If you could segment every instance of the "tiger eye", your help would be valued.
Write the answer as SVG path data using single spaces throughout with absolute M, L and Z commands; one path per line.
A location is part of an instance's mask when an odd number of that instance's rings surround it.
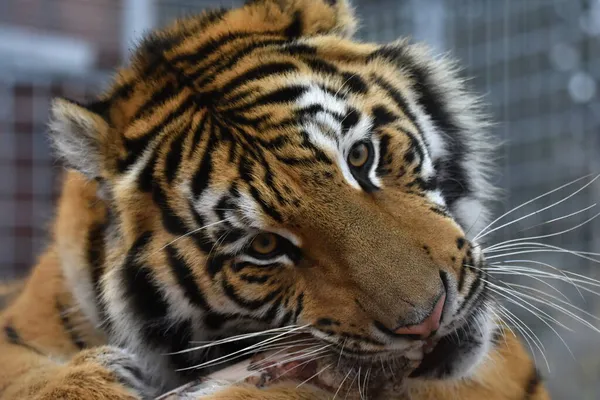
M 359 168 L 365 165 L 369 159 L 370 155 L 369 148 L 365 143 L 359 143 L 352 148 L 349 154 L 348 159 L 349 164 L 354 167 Z
M 264 256 L 273 252 L 277 249 L 278 241 L 276 235 L 271 233 L 261 233 L 256 236 L 253 240 L 251 246 L 253 251 Z

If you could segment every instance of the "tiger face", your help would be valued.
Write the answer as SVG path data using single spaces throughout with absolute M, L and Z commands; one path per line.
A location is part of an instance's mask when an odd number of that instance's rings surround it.
M 353 42 L 349 38 L 355 24 L 348 4 L 341 0 L 251 1 L 244 8 L 211 12 L 179 22 L 148 37 L 137 50 L 130 67 L 121 70 L 110 89 L 96 102 L 85 106 L 61 99 L 53 104 L 52 135 L 57 149 L 68 165 L 99 183 L 99 194 L 108 209 L 107 222 L 95 232 L 95 295 L 91 318 L 105 322 L 110 339 L 148 357 L 170 381 L 178 378 L 174 371 L 194 366 L 210 355 L 179 352 L 192 346 L 192 342 L 272 327 L 297 326 L 328 346 L 341 377 L 350 369 L 363 365 L 384 376 L 383 360 L 393 360 L 399 376 L 448 378 L 468 375 L 486 354 L 494 331 L 491 304 L 483 278 L 484 258 L 466 234 L 478 232 L 486 221 L 485 201 L 491 193 L 485 174 L 488 159 L 486 125 L 475 100 L 467 94 L 451 63 L 432 59 L 423 47 L 402 41 L 383 46 Z

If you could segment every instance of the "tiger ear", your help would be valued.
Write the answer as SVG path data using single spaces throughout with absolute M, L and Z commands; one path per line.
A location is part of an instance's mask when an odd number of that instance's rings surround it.
M 66 162 L 69 167 L 79 171 L 91 179 L 101 178 L 103 165 L 102 148 L 110 126 L 102 115 L 102 105 L 98 103 L 87 106 L 62 98 L 57 98 L 52 102 L 50 116 L 50 136 L 52 144 L 59 156 Z
M 322 34 L 332 34 L 348 38 L 352 36 L 356 30 L 357 23 L 352 6 L 348 0 L 250 0 L 246 4 L 255 7 L 266 7 L 274 5 L 278 6 L 283 13 L 290 21 L 286 32 L 289 37 L 297 37 L 310 36 Z

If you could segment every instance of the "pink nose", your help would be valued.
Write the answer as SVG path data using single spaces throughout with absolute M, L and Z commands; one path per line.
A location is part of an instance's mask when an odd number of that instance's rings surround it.
M 394 331 L 396 334 L 403 335 L 417 335 L 423 338 L 428 338 L 434 332 L 439 329 L 441 317 L 446 297 L 444 293 L 435 306 L 432 313 L 422 322 L 416 325 L 406 326 L 399 328 Z

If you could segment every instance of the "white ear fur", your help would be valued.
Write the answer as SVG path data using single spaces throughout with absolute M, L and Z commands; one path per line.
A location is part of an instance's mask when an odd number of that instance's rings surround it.
M 99 115 L 74 102 L 60 98 L 54 100 L 51 105 L 50 130 L 50 138 L 58 156 L 65 160 L 68 166 L 77 170 L 91 179 L 99 177 L 102 169 L 101 140 L 108 128 L 106 121 Z

